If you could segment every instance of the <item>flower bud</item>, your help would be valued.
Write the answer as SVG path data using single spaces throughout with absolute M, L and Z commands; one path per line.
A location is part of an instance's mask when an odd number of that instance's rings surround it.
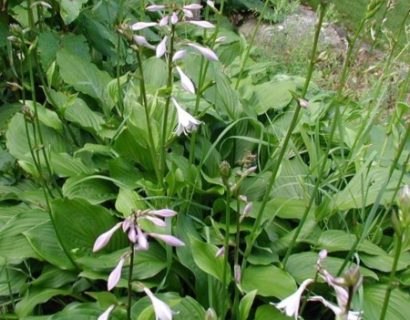
M 401 210 L 407 215 L 409 215 L 410 213 L 410 187 L 409 185 L 405 185 L 400 191 L 398 197 L 398 204 Z
M 206 312 L 205 319 L 208 320 L 217 320 L 218 318 L 216 313 L 214 309 L 212 308 L 208 308 L 208 310 Z
M 219 170 L 220 174 L 223 179 L 227 179 L 229 178 L 231 173 L 231 169 L 230 164 L 226 161 L 222 161 L 219 166 Z

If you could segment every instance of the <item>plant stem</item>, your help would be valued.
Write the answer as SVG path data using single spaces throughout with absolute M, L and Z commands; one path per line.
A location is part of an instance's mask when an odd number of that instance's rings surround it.
M 393 284 L 395 277 L 399 260 L 401 254 L 403 238 L 403 233 L 401 230 L 400 233 L 396 235 L 397 242 L 396 245 L 396 249 L 393 262 L 392 269 L 390 274 L 388 287 L 387 287 L 385 295 L 381 313 L 380 318 L 380 320 L 384 320 L 386 315 L 390 297 L 392 291 L 394 287 Z
M 147 127 L 149 143 L 148 149 L 149 149 L 157 180 L 158 183 L 163 187 L 163 180 L 160 173 L 156 159 L 155 144 L 153 138 L 152 128 L 150 118 L 150 110 L 148 106 L 147 93 L 146 95 L 145 81 L 142 61 L 141 56 L 139 51 L 137 49 L 136 53 L 137 59 L 139 65 L 140 83 L 140 88 L 142 100 L 142 104 L 144 108 L 145 119 L 147 124 Z
M 131 315 L 132 297 L 132 285 L 134 262 L 134 257 L 135 253 L 134 252 L 134 248 L 135 244 L 131 242 L 130 247 L 131 252 L 130 255 L 130 262 L 128 280 L 128 290 L 127 309 L 127 320 L 131 320 Z
M 242 264 L 242 271 L 246 264 L 246 260 L 250 254 L 254 243 L 258 235 L 263 214 L 265 208 L 267 203 L 270 198 L 270 194 L 278 173 L 282 161 L 286 152 L 293 131 L 297 124 L 301 107 L 300 103 L 298 103 L 295 110 L 292 120 L 286 135 L 277 160 L 272 169 L 272 174 L 269 180 L 265 193 L 254 224 L 244 254 Z M 321 5 L 320 10 L 319 19 L 315 33 L 314 39 L 308 71 L 301 97 L 304 98 L 307 92 L 316 61 L 316 55 L 320 31 L 322 26 L 324 15 L 327 7 Z
M 239 265 L 239 255 L 240 235 L 240 217 L 241 219 L 240 210 L 240 201 L 238 197 L 238 194 L 236 194 L 236 233 L 235 238 L 234 259 L 234 266 Z M 236 319 L 234 318 L 239 315 L 239 296 L 240 292 L 238 287 L 239 286 L 235 285 L 235 292 L 233 305 L 232 312 L 232 319 Z
M 170 101 L 171 101 L 173 81 L 173 64 L 172 59 L 174 52 L 175 25 L 172 25 L 171 28 L 170 45 L 169 43 L 168 68 L 167 89 L 169 90 L 165 105 L 164 116 L 163 115 L 162 129 L 161 142 L 160 146 L 161 150 L 160 156 L 161 156 L 160 160 L 161 184 L 163 187 L 164 183 L 166 164 L 166 151 L 167 129 L 169 110 Z
M 228 293 L 227 272 L 229 252 L 229 245 L 230 225 L 231 211 L 230 204 L 231 196 L 230 187 L 227 180 L 226 182 L 225 180 L 226 196 L 225 219 L 225 227 L 224 250 L 224 254 L 223 277 L 222 279 L 223 293 L 224 300 L 229 300 L 228 299 Z M 224 317 L 226 311 L 225 309 L 226 305 L 225 301 L 222 304 L 221 316 Z

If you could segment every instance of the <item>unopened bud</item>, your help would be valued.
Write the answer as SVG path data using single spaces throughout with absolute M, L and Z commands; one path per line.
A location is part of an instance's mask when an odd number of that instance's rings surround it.
M 240 284 L 241 280 L 241 266 L 237 264 L 235 264 L 234 267 L 234 278 L 236 283 L 239 284 Z
M 220 174 L 223 179 L 228 179 L 230 176 L 231 171 L 231 167 L 229 163 L 226 161 L 222 161 L 219 166 L 219 168 Z
M 355 266 L 357 267 L 350 268 L 344 275 L 344 280 L 346 284 L 347 287 L 352 287 L 354 292 L 355 291 L 356 291 L 361 284 L 362 282 L 362 277 L 360 273 L 360 269 L 359 266 Z
M 216 313 L 214 309 L 212 308 L 208 308 L 207 312 L 206 310 L 205 320 L 217 320 L 218 318 Z
M 405 212 L 407 215 L 410 214 L 410 187 L 409 185 L 405 185 L 400 191 L 398 197 L 398 204 L 401 210 Z

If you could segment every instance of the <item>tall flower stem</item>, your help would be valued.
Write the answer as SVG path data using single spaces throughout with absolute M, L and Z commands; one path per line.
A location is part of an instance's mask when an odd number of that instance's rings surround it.
M 130 262 L 128 280 L 128 288 L 127 307 L 127 320 L 131 320 L 131 316 L 132 296 L 132 281 L 133 277 L 134 259 L 135 255 L 134 248 L 135 244 L 131 242 L 130 247 L 131 252 L 130 255 Z
M 226 196 L 225 219 L 225 227 L 224 250 L 224 254 L 223 277 L 222 279 L 223 293 L 224 300 L 230 300 L 228 298 L 228 293 L 227 272 L 229 252 L 229 238 L 230 230 L 231 210 L 230 206 L 231 196 L 230 188 L 228 182 L 229 181 L 225 181 L 226 192 Z M 223 317 L 226 311 L 225 309 L 226 305 L 225 301 L 223 301 L 222 305 L 221 316 Z
M 167 85 L 168 95 L 165 104 L 162 125 L 162 131 L 160 149 L 161 147 L 160 157 L 160 161 L 161 183 L 162 187 L 164 185 L 164 181 L 166 168 L 166 148 L 168 124 L 169 112 L 169 108 L 172 94 L 173 76 L 173 65 L 172 58 L 174 54 L 175 25 L 171 25 L 171 32 L 169 48 L 168 53 L 168 72 Z
M 383 303 L 382 310 L 380 316 L 380 320 L 384 320 L 386 315 L 389 302 L 391 293 L 394 288 L 394 282 L 398 264 L 401 253 L 403 240 L 403 233 L 401 230 L 400 233 L 396 235 L 397 242 L 396 243 L 396 248 L 393 262 L 392 269 L 390 274 L 388 287 L 387 287 Z
M 270 194 L 277 176 L 280 166 L 286 152 L 292 134 L 297 124 L 301 107 L 300 103 L 298 103 L 295 110 L 292 120 L 286 135 L 277 160 L 274 164 L 271 176 L 268 182 L 268 184 L 254 224 L 244 254 L 242 264 L 242 268 L 243 270 L 246 264 L 246 260 L 250 255 L 252 248 L 260 230 L 263 213 L 267 203 L 270 198 Z M 320 5 L 319 20 L 316 28 L 307 76 L 306 78 L 301 96 L 302 98 L 306 95 L 314 69 L 316 61 L 316 56 L 319 37 L 326 9 L 326 5 Z
M 136 55 L 139 67 L 140 84 L 141 98 L 144 109 L 145 118 L 147 126 L 148 136 L 149 142 L 149 146 L 148 146 L 152 160 L 153 165 L 157 180 L 161 187 L 163 185 L 163 180 L 161 176 L 159 167 L 156 160 L 155 143 L 154 144 L 152 129 L 150 115 L 150 110 L 149 108 L 145 85 L 145 80 L 142 61 L 140 52 L 137 49 Z
M 240 201 L 238 197 L 238 194 L 236 194 L 236 231 L 235 238 L 234 259 L 234 266 L 239 265 L 239 256 L 240 234 Z M 239 289 L 237 285 L 235 285 L 235 292 L 233 305 L 232 312 L 232 319 L 236 319 L 234 318 L 239 315 L 239 297 L 240 293 Z

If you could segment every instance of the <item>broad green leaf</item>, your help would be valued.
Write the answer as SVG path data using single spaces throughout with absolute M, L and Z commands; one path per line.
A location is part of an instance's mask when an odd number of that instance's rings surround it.
M 43 223 L 36 226 L 24 232 L 23 233 L 32 247 L 35 252 L 43 259 L 48 262 L 64 270 L 69 270 L 75 268 L 71 262 L 64 252 L 61 246 L 57 237 L 53 226 L 50 220 L 48 220 Z
M 27 275 L 25 275 L 23 271 L 9 266 L 5 264 L 5 259 L 0 257 L 0 297 L 5 297 L 10 296 L 10 293 L 14 294 L 20 292 L 24 286 L 27 280 Z
M 63 125 L 56 112 L 53 111 L 45 107 L 37 102 L 36 104 L 32 101 L 26 101 L 26 105 L 33 114 L 35 114 L 35 109 L 37 109 L 38 118 L 40 122 L 44 124 L 46 126 L 51 128 L 55 130 L 61 134 L 63 131 Z
M 296 284 L 294 279 L 285 271 L 275 266 L 271 265 L 272 266 L 250 266 L 243 270 L 241 283 L 245 292 L 250 292 L 253 290 L 257 290 L 258 295 L 266 297 L 276 297 L 281 299 L 286 297 L 296 290 Z
M 7 124 L 14 114 L 21 110 L 21 104 L 17 103 L 13 103 L 15 104 L 4 104 L 0 106 L 0 133 L 6 129 L 7 128 Z
M 167 81 L 167 66 L 165 62 L 161 59 L 154 57 L 152 57 L 144 61 L 143 66 L 145 85 L 149 88 L 154 92 L 158 89 L 166 85 Z
M 78 16 L 84 3 L 85 3 L 89 0 L 78 0 L 74 1 L 68 0 L 60 0 L 60 14 L 65 24 L 67 25 L 74 21 Z
M 77 272 L 62 270 L 56 267 L 46 265 L 43 270 L 40 276 L 31 282 L 31 286 L 32 285 L 36 287 L 49 288 L 53 288 L 57 289 L 62 287 L 67 284 L 74 282 L 77 278 Z
M 70 154 L 64 153 L 50 153 L 50 160 L 51 166 L 53 170 L 58 176 L 63 177 L 82 176 L 92 174 L 93 170 L 85 165 L 80 159 L 74 158 L 69 155 Z
M 356 240 L 355 235 L 346 232 L 341 230 L 326 230 L 321 234 L 317 243 L 318 248 L 325 249 L 329 252 L 345 251 L 349 251 L 352 247 Z M 364 240 L 358 247 L 358 251 L 367 253 L 371 255 L 384 255 L 386 254 L 383 249 L 382 249 L 368 240 Z
M 62 311 L 58 312 L 53 315 L 49 316 L 46 320 L 94 320 L 98 318 L 105 310 L 97 303 L 81 303 L 75 302 L 66 306 Z M 116 310 L 110 315 L 110 320 L 122 320 L 123 317 L 116 315 Z
M 6 145 L 11 155 L 20 160 L 30 161 L 31 157 L 29 145 L 26 136 L 25 121 L 22 113 L 14 115 L 9 124 L 6 134 Z M 58 153 L 63 152 L 68 152 L 71 148 L 62 136 L 52 129 L 43 125 L 39 125 L 42 133 L 44 148 Z M 29 125 L 29 132 L 30 140 L 33 146 L 36 146 L 33 136 L 31 125 Z
M 125 187 L 133 190 L 138 186 L 138 182 L 142 177 L 141 173 L 132 163 L 125 161 L 123 158 L 119 157 L 108 162 L 109 167 L 110 175 L 113 179 L 121 181 Z
M 99 70 L 95 65 L 64 49 L 60 49 L 57 53 L 57 63 L 60 69 L 60 73 L 63 80 L 77 90 L 94 98 L 101 101 L 104 94 L 104 90 L 111 79 L 107 72 Z
M 247 320 L 253 303 L 256 295 L 257 294 L 257 290 L 253 290 L 253 291 L 248 292 L 241 300 L 239 304 L 239 320 Z
M 224 273 L 224 258 L 220 256 L 221 257 L 216 257 L 216 255 L 218 248 L 211 244 L 203 242 L 195 238 L 191 237 L 190 241 L 192 248 L 192 252 L 193 258 L 196 264 L 200 269 L 206 273 L 211 275 L 217 279 L 222 282 Z M 227 283 L 229 283 L 231 278 L 231 272 L 228 264 L 225 266 Z
M 385 253 L 382 255 L 361 255 L 360 257 L 364 264 L 368 267 L 379 271 L 386 272 L 391 272 L 394 258 Z M 410 266 L 410 252 L 402 252 L 399 259 L 397 267 L 397 271 L 400 271 L 406 269 Z
M 76 124 L 85 130 L 90 131 L 94 133 L 98 133 L 101 129 L 101 125 L 105 123 L 105 121 L 102 114 L 96 112 L 90 109 L 85 102 L 85 101 L 77 97 L 72 103 L 68 105 L 64 112 L 64 116 L 67 120 Z
M 384 300 L 387 287 L 386 285 L 364 285 L 364 299 L 363 309 L 366 320 L 376 320 L 380 319 L 381 310 Z M 405 320 L 409 319 L 410 302 L 410 298 L 409 294 L 395 287 L 392 292 L 390 298 L 387 310 L 386 320 Z
M 315 278 L 316 272 L 316 265 L 318 258 L 318 254 L 314 252 L 304 252 L 291 255 L 286 266 L 286 270 L 293 276 L 298 283 L 301 283 L 305 280 L 309 278 Z M 327 257 L 323 264 L 324 268 L 330 272 L 331 274 L 336 275 L 342 265 L 344 260 L 340 258 L 331 257 Z M 360 272 L 362 276 L 372 278 L 376 280 L 379 279 L 376 273 L 364 267 L 360 267 Z M 352 266 L 356 266 L 353 263 Z
M 135 210 L 140 209 L 140 210 L 145 209 L 145 205 L 144 200 L 137 192 L 127 189 L 121 187 L 115 203 L 115 207 L 117 211 L 121 213 L 126 217 L 132 214 Z
M 102 203 L 108 200 L 115 199 L 116 195 L 116 188 L 111 182 L 101 178 L 100 176 L 79 176 L 77 177 L 72 177 L 67 179 L 64 184 L 62 190 L 64 196 L 71 199 L 76 198 L 82 198 L 93 204 L 97 204 Z
M 21 263 L 25 258 L 39 258 L 37 253 L 32 248 L 23 233 L 49 220 L 49 217 L 47 213 L 39 210 L 27 209 L 27 210 L 19 214 L 8 220 L 6 224 L 0 229 L 0 257 L 5 258 L 6 263 L 15 264 Z
M 101 206 L 93 205 L 82 199 L 57 199 L 52 202 L 52 209 L 56 231 L 64 246 L 68 251 L 77 253 L 82 256 L 86 252 L 90 253 L 95 241 L 99 235 L 113 227 L 118 222 L 111 214 L 108 210 Z M 120 232 L 116 232 L 106 247 L 100 251 L 105 252 L 111 252 L 122 248 L 126 246 L 127 242 L 124 235 Z
M 39 288 L 37 289 L 31 289 L 30 292 L 25 295 L 22 300 L 21 300 L 16 304 L 16 308 L 15 312 L 19 317 L 23 317 L 31 314 L 34 308 L 38 305 L 47 301 L 56 296 L 66 296 L 71 294 L 71 290 L 59 289 L 49 289 Z

